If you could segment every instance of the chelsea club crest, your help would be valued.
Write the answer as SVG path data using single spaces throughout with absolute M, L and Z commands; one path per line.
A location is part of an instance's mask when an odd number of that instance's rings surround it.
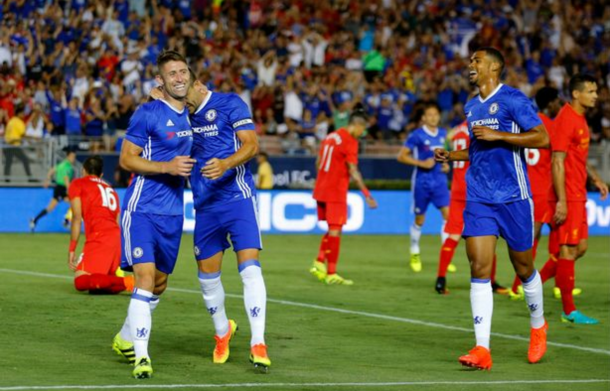
M 497 113 L 499 109 L 499 105 L 496 103 L 492 103 L 489 109 L 489 114 L 493 115 L 493 114 Z
M 217 113 L 215 109 L 209 109 L 205 114 L 205 118 L 208 122 L 212 122 L 216 119 L 217 115 Z

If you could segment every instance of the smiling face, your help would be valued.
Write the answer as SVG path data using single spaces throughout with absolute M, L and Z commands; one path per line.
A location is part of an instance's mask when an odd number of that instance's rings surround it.
M 157 82 L 163 86 L 166 93 L 175 100 L 182 100 L 186 97 L 190 81 L 190 76 L 187 64 L 181 61 L 168 61 L 160 67 L 160 74 L 156 76 Z
M 471 56 L 468 68 L 469 72 L 469 84 L 479 86 L 485 81 L 495 74 L 498 73 L 501 68 L 501 64 L 497 61 L 496 61 L 484 51 L 477 51 Z

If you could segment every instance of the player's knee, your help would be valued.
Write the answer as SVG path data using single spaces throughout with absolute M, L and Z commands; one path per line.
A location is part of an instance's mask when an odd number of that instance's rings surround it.
M 491 274 L 491 265 L 488 265 L 481 262 L 471 262 L 471 275 L 473 278 L 480 279 L 485 279 L 490 278 Z
M 578 259 L 584 256 L 586 253 L 588 249 L 588 244 L 585 242 L 580 242 L 577 249 L 576 259 Z
M 423 225 L 425 222 L 425 215 L 421 214 L 422 215 L 416 215 L 415 220 L 415 224 L 417 224 L 419 226 L 423 226 Z
M 80 275 L 74 279 L 74 285 L 76 290 L 81 291 L 85 291 L 89 290 L 90 282 L 90 276 L 88 275 Z

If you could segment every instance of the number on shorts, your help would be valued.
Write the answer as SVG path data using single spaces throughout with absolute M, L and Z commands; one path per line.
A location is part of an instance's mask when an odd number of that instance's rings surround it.
M 112 189 L 108 187 L 106 188 L 99 184 L 97 185 L 100 190 L 102 199 L 102 206 L 105 207 L 109 208 L 111 211 L 115 211 L 117 208 L 117 200 Z

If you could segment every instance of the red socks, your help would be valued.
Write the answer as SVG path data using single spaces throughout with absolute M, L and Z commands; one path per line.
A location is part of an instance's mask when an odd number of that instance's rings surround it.
M 574 280 L 575 278 L 575 261 L 573 260 L 559 258 L 557 262 L 556 284 L 560 288 L 562 296 L 563 311 L 567 316 L 576 309 L 573 298 L 573 291 L 575 284 Z
M 338 260 L 339 256 L 341 236 L 327 236 L 327 250 L 326 254 L 327 264 L 327 274 L 336 274 L 336 267 Z
M 90 291 L 90 293 L 118 293 L 127 290 L 122 277 L 100 274 L 92 274 L 90 275 L 82 275 L 74 279 L 75 288 L 79 291 Z
M 444 242 L 441 248 L 437 277 L 446 277 L 447 269 L 453 258 L 458 242 L 448 237 Z
M 317 257 L 317 261 L 324 263 L 327 257 L 328 241 L 328 233 L 326 233 L 322 238 L 320 245 L 319 252 Z
M 540 271 L 540 275 L 541 277 L 542 283 L 544 283 L 551 278 L 555 277 L 557 273 L 557 265 L 558 263 L 557 259 L 554 255 L 550 255 L 549 258 L 543 267 Z

